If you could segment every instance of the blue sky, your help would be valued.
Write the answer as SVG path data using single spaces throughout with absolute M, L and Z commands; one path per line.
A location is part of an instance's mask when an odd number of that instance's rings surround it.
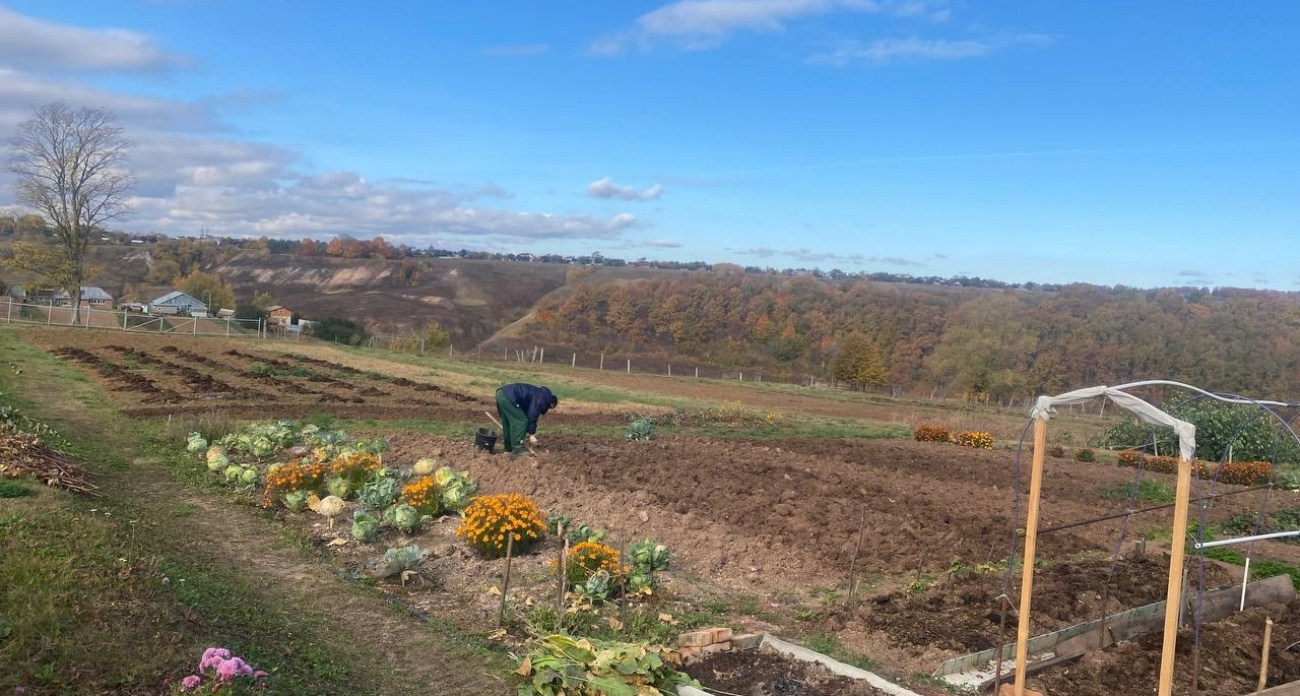
M 135 141 L 141 188 L 131 229 L 282 236 L 381 235 L 410 244 L 637 256 L 1059 282 L 1300 288 L 1300 126 L 1300 59 L 1292 35 L 1300 5 L 1277 2 L 945 2 L 941 0 L 687 0 L 680 2 L 551 3 L 297 2 L 274 0 L 0 0 L 0 131 L 8 131 L 36 104 L 52 98 L 113 108 Z M 0 204 L 13 202 L 6 182 Z

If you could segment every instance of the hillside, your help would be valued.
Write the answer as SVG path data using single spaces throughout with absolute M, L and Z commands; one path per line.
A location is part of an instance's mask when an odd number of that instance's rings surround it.
M 724 365 L 762 366 L 773 373 L 827 373 L 846 337 L 856 333 L 866 338 L 882 368 L 882 385 L 916 392 L 984 395 L 999 399 L 1155 376 L 1179 379 L 1222 390 L 1283 397 L 1300 389 L 1300 294 L 1249 290 L 1137 289 L 1071 285 L 1057 291 L 970 289 L 751 274 L 699 272 L 686 277 L 580 287 L 563 299 L 553 296 L 541 302 L 534 322 L 520 332 L 534 342 L 576 346 L 580 349 L 684 356 Z
M 1050 289 L 1004 289 L 879 282 L 859 277 L 824 277 L 743 272 L 735 267 L 696 271 L 446 258 L 353 259 L 273 253 L 185 243 L 176 246 L 91 248 L 100 271 L 93 281 L 115 295 L 154 293 L 180 270 L 197 266 L 220 273 L 243 301 L 262 291 L 308 318 L 345 317 L 384 333 L 418 331 L 436 321 L 460 348 L 545 345 L 673 360 L 762 369 L 770 375 L 827 375 L 846 338 L 857 333 L 870 345 L 884 385 L 917 393 L 972 394 L 1001 399 L 1073 387 L 1155 376 L 1175 378 L 1223 390 L 1282 396 L 1300 391 L 1300 295 L 1273 291 L 1109 288 L 1079 284 Z M 4 283 L 32 282 L 29 275 L 7 272 Z

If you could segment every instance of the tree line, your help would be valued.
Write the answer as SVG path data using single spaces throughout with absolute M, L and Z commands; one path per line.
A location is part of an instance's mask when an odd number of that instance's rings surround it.
M 1171 288 L 1148 290 L 1075 284 L 1054 289 L 978 289 L 878 283 L 864 278 L 787 277 L 728 272 L 699 272 L 680 277 L 578 287 L 564 299 L 542 301 L 530 337 L 592 350 L 657 352 L 682 355 L 723 365 L 758 365 L 777 374 L 816 374 L 862 384 L 886 385 L 903 390 L 999 400 L 1151 377 L 1172 378 L 1211 388 L 1278 397 L 1300 389 L 1300 294 L 1256 290 Z

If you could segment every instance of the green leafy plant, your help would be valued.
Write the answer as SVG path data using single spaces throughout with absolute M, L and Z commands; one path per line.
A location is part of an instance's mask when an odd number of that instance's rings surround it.
M 627 438 L 636 441 L 648 441 L 652 439 L 654 426 L 650 420 L 643 418 L 637 418 L 631 422 L 627 428 L 625 433 Z
M 352 537 L 356 540 L 363 543 L 368 543 L 374 540 L 378 533 L 380 525 L 379 520 L 372 515 L 358 509 L 354 514 L 353 523 L 351 531 Z
M 307 508 L 307 502 L 310 492 L 305 490 L 287 492 L 284 496 L 284 503 L 286 508 L 295 512 L 300 512 Z
M 1090 448 L 1086 447 L 1076 451 L 1074 457 L 1078 462 L 1092 462 L 1096 461 L 1095 451 Z
M 468 471 L 457 471 L 449 467 L 441 467 L 434 472 L 434 479 L 437 485 L 439 493 L 439 499 L 442 509 L 453 511 L 462 511 L 467 507 L 478 489 L 478 485 L 468 477 Z
M 645 696 L 673 695 L 681 685 L 700 686 L 697 681 L 677 669 L 681 664 L 680 655 L 670 648 L 646 643 L 626 643 L 588 638 L 579 639 L 559 634 L 542 637 L 534 642 L 516 672 L 526 680 L 518 689 L 520 696 Z
M 568 533 L 568 538 L 571 543 L 576 545 L 586 542 L 602 543 L 607 533 L 605 530 L 593 527 L 584 523 L 579 526 Z
M 401 493 L 401 485 L 399 481 L 385 471 L 381 471 L 376 477 L 361 487 L 358 493 L 358 502 L 363 509 L 374 511 L 380 511 L 388 509 L 397 501 Z
M 414 507 L 405 503 L 401 503 L 394 506 L 385 512 L 384 519 L 402 532 L 408 534 L 416 529 L 425 522 L 433 518 L 429 515 L 423 515 Z

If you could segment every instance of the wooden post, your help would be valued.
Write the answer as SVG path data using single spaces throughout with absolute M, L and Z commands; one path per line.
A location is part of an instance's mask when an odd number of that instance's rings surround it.
M 743 371 L 740 371 L 739 374 L 738 380 L 743 382 Z
M 1024 696 L 1030 624 L 1031 600 L 1041 498 L 1041 490 L 1046 443 L 1047 420 L 1039 417 L 1034 424 L 1034 440 L 1023 565 L 1022 570 L 1022 588 L 1018 621 L 1014 683 L 1014 696 Z
M 667 376 L 671 377 L 672 375 L 671 368 L 671 364 L 668 364 L 667 369 Z
M 558 528 L 558 534 L 564 541 L 557 564 L 558 576 L 557 619 L 562 621 L 564 611 L 564 602 L 566 593 L 567 573 L 567 557 L 569 549 L 569 544 L 564 524 L 560 524 Z
M 604 353 L 603 355 L 603 351 L 600 355 L 599 371 L 603 371 Z
M 630 357 L 627 361 L 627 374 L 630 374 Z
M 12 323 L 12 308 L 13 302 L 12 297 L 9 297 L 6 323 Z
M 1266 618 L 1260 670 L 1257 688 L 1257 692 L 1264 690 L 1267 680 L 1268 665 L 1269 659 L 1272 627 L 1274 622 L 1270 618 Z
M 1170 560 L 1164 628 L 1163 644 L 1158 686 L 1158 696 L 1171 696 L 1178 623 L 1182 602 L 1181 573 L 1184 561 L 1192 464 L 1180 453 L 1179 457 L 1175 498 L 1175 508 L 1171 539 Z
M 572 357 L 571 364 L 571 368 L 576 369 L 576 352 L 574 352 Z
M 513 541 L 514 531 L 508 531 L 506 535 L 507 539 L 507 547 L 505 560 L 506 564 L 498 617 L 498 629 L 503 625 L 506 606 L 506 602 L 510 580 L 512 559 Z
M 123 313 L 123 331 L 126 332 L 128 323 L 129 313 L 124 310 Z
M 540 363 L 544 363 L 544 357 L 545 351 L 544 347 L 539 350 L 541 351 L 540 352 L 538 362 Z
M 699 377 L 699 370 L 698 366 L 696 367 L 695 368 L 695 378 L 698 379 Z

